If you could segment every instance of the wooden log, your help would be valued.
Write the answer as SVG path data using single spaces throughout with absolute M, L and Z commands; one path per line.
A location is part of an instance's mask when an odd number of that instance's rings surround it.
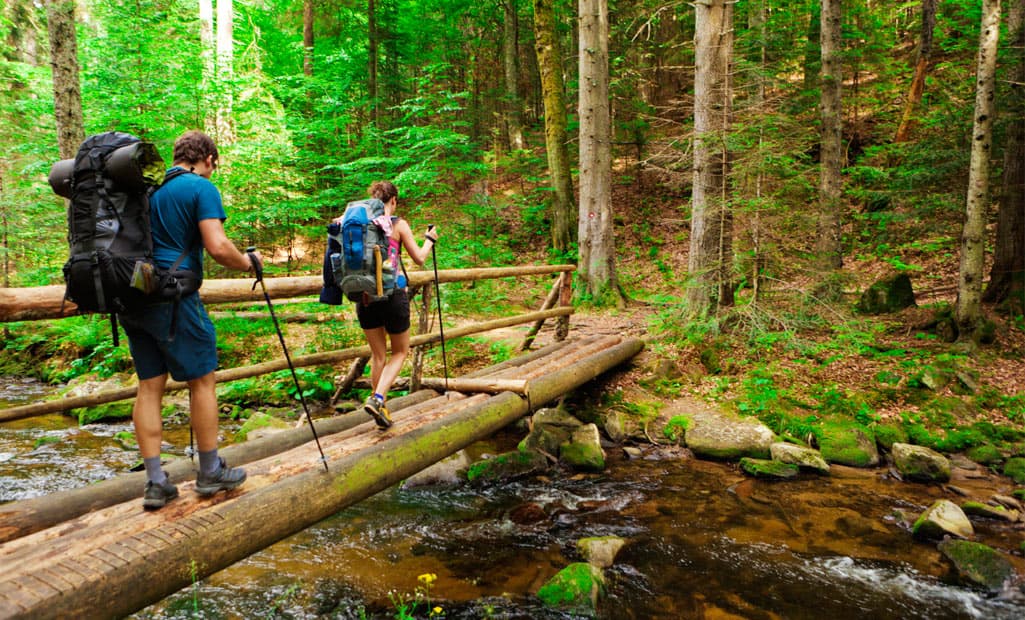
M 475 378 L 451 377 L 453 378 L 421 378 L 421 386 L 438 390 L 450 391 L 496 393 L 507 391 L 519 394 L 527 394 L 527 381 L 520 379 L 494 378 L 489 377 Z
M 478 440 L 487 437 L 530 411 L 532 406 L 541 406 L 634 355 L 644 346 L 637 340 L 627 340 L 531 383 L 532 402 L 511 392 L 466 398 L 452 393 L 407 409 L 390 432 L 352 430 L 327 437 L 322 443 L 330 459 L 330 472 L 322 471 L 318 457 L 303 446 L 253 464 L 248 483 L 233 492 L 202 500 L 185 488 L 182 497 L 158 512 L 146 513 L 135 502 L 111 507 L 54 528 L 37 532 L 0 547 L 0 618 L 103 618 L 127 615 L 390 486 Z
M 88 407 L 133 398 L 137 390 L 136 386 L 79 397 L 65 398 L 0 409 L 0 422 L 20 419 L 83 407 Z M 547 318 L 572 314 L 572 306 L 499 319 L 452 329 L 445 336 L 449 339 L 532 321 L 542 317 Z M 371 357 L 369 345 L 345 349 L 301 356 L 292 358 L 292 364 L 295 368 L 318 365 L 326 365 L 360 357 Z M 219 383 L 247 378 L 287 369 L 288 361 L 282 358 L 254 365 L 215 372 L 215 381 Z M 418 335 L 411 338 L 410 346 L 420 346 L 440 341 L 440 333 Z M 187 389 L 187 382 L 169 381 L 166 386 L 166 392 Z
M 64 300 L 65 287 L 61 284 L 52 286 L 19 288 L 0 288 L 0 322 L 5 322 L 61 318 L 77 314 L 77 306 Z M 509 267 L 469 269 L 439 270 L 438 275 L 439 282 L 452 282 L 520 276 L 539 275 L 575 270 L 575 265 L 533 265 Z M 230 279 L 208 279 L 203 282 L 201 296 L 204 302 L 209 304 L 246 301 L 264 301 L 261 287 L 252 288 L 252 279 L 234 278 Z M 320 275 L 314 276 L 266 278 L 267 293 L 274 299 L 318 295 L 324 281 Z M 433 281 L 433 272 L 412 270 L 409 274 L 409 286 L 418 286 Z
M 318 323 L 351 320 L 342 313 L 284 313 L 276 312 L 275 315 L 279 322 L 286 323 Z M 262 311 L 210 311 L 209 315 L 213 319 L 271 320 L 269 313 L 265 310 Z
M 563 278 L 568 277 L 566 273 L 562 273 L 557 280 L 539 309 L 543 311 L 552 307 L 560 295 Z M 528 332 L 520 346 L 520 350 L 525 351 L 529 349 L 534 339 L 544 324 L 544 320 L 537 320 Z
M 145 471 L 122 474 L 87 486 L 0 505 L 0 544 L 33 533 L 92 511 L 140 497 L 146 481 Z M 233 466 L 243 465 L 293 448 L 311 441 L 313 436 L 307 424 L 239 444 L 225 446 L 218 452 Z M 314 423 L 318 436 L 323 437 L 351 429 L 361 424 L 373 422 L 369 416 L 357 414 L 315 419 Z M 164 469 L 171 481 L 176 484 L 195 478 L 196 465 L 188 458 L 177 458 L 165 464 Z M 430 389 L 389 400 L 390 410 L 397 412 L 435 397 L 437 393 Z M 317 450 L 311 443 L 308 449 Z

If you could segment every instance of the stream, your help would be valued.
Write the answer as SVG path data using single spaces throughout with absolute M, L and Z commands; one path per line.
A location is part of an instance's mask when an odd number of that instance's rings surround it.
M 599 607 L 599 618 L 948 618 L 1019 619 L 1025 616 L 1025 600 L 995 597 L 957 584 L 950 565 L 932 543 L 914 541 L 906 524 L 939 497 L 950 497 L 941 486 L 897 481 L 883 469 L 863 470 L 835 467 L 831 477 L 803 476 L 794 481 L 770 482 L 748 478 L 732 464 L 685 458 L 678 449 L 647 449 L 645 457 L 631 460 L 611 446 L 605 473 L 584 475 L 558 471 L 488 487 L 465 485 L 388 489 L 134 614 L 132 618 L 393 618 L 415 601 L 412 617 L 476 618 L 572 618 L 542 607 L 534 593 L 565 565 L 580 560 L 574 544 L 582 537 L 616 535 L 628 541 L 606 572 L 607 592 Z M 71 417 L 51 415 L 0 424 L 0 503 L 91 483 L 127 470 L 138 461 L 137 453 L 118 444 L 115 433 L 131 429 L 130 423 L 79 425 Z M 1022 575 L 1025 565 L 1019 550 L 1025 531 L 995 522 L 976 521 L 976 539 L 1006 553 Z M 53 388 L 27 379 L 0 377 L 0 408 L 40 399 Z M 956 485 L 1009 494 L 1008 482 L 965 464 Z M 513 449 L 521 434 L 509 429 L 466 450 L 474 458 Z M 188 425 L 172 422 L 164 427 L 169 453 L 182 454 L 188 443 Z

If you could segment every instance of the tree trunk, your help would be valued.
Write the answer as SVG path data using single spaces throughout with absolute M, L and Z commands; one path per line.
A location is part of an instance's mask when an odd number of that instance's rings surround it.
M 308 78 L 313 76 L 314 72 L 314 46 L 315 42 L 314 37 L 314 7 L 313 0 L 304 0 L 303 7 L 303 47 L 304 51 L 303 58 L 303 73 Z
M 989 204 L 989 161 L 992 151 L 992 123 L 995 110 L 995 74 L 999 37 L 1000 15 L 1000 0 L 984 0 L 983 5 L 977 64 L 976 92 L 965 219 L 962 232 L 958 290 L 955 312 L 960 341 L 972 341 L 981 318 L 981 296 L 984 255 L 986 215 Z
M 514 150 L 520 150 L 525 148 L 523 129 L 522 106 L 518 85 L 519 79 L 518 54 L 518 34 L 519 30 L 517 4 L 517 0 L 503 0 L 503 7 L 505 16 L 503 34 L 503 57 L 506 99 L 506 119 L 509 147 Z
M 202 99 L 203 129 L 210 135 L 217 135 L 217 123 L 216 114 L 212 116 L 206 114 L 210 110 L 216 110 L 217 104 L 215 97 L 217 79 L 215 55 L 216 43 L 214 35 L 214 16 L 212 0 L 198 0 L 200 44 L 200 55 L 202 63 L 202 81 L 200 88 Z
M 608 34 L 609 30 L 607 0 L 579 0 L 580 33 L 579 38 L 579 120 L 579 150 L 580 200 L 578 220 L 579 272 L 586 293 L 596 301 L 606 299 L 619 301 L 614 258 L 614 222 L 611 201 L 611 126 L 609 96 L 608 50 Z
M 1011 0 L 1007 22 L 1011 53 L 1010 96 L 1006 98 L 1009 104 L 1002 186 L 998 211 L 993 263 L 990 274 L 990 279 L 982 299 L 986 303 L 999 303 L 1011 299 L 1016 314 L 1021 314 L 1025 309 L 1025 23 L 1025 0 Z
M 931 58 L 933 35 L 936 19 L 936 0 L 922 0 L 922 28 L 921 37 L 914 74 L 906 100 L 901 122 L 895 135 L 894 142 L 898 143 L 907 141 L 911 130 L 914 125 L 914 112 L 921 101 L 924 89 L 925 79 L 931 65 Z
M 375 124 L 379 122 L 379 104 L 378 69 L 378 37 L 376 7 L 375 0 L 368 0 L 367 10 L 368 14 L 368 79 L 367 90 L 372 109 L 371 114 L 371 119 Z
M 574 202 L 572 181 L 567 144 L 567 118 L 562 66 L 562 56 L 558 42 L 553 0 L 534 0 L 534 14 L 535 46 L 541 80 L 545 118 L 545 134 L 549 173 L 554 195 L 552 207 L 552 246 L 558 252 L 567 252 L 573 240 L 573 228 Z
M 731 121 L 731 86 L 730 81 L 733 47 L 733 23 L 732 3 L 725 0 L 709 0 L 696 3 L 694 131 L 694 166 L 691 231 L 688 267 L 690 284 L 686 293 L 689 313 L 697 318 L 732 304 L 731 270 L 732 266 L 732 214 L 730 210 L 728 185 L 729 155 L 727 144 Z
M 216 7 L 217 12 L 216 21 L 216 39 L 218 86 L 219 105 L 217 111 L 216 125 L 217 129 L 216 140 L 222 144 L 233 144 L 235 140 L 233 112 L 234 96 L 234 76 L 233 65 L 234 59 L 233 24 L 233 0 L 217 0 Z
M 841 49 L 842 43 L 841 0 L 823 0 L 821 10 L 821 86 L 820 105 L 821 127 L 821 149 L 819 191 L 819 210 L 816 251 L 822 275 L 842 268 L 842 209 L 841 194 L 842 144 L 841 121 L 842 110 L 841 89 Z
M 47 0 L 46 6 L 49 38 L 50 42 L 52 75 L 54 98 L 54 109 L 60 158 L 66 159 L 74 158 L 84 138 L 83 117 L 77 53 L 77 42 L 75 20 L 75 0 Z

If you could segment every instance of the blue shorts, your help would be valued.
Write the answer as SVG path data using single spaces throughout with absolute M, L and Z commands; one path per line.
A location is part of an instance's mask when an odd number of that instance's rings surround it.
M 177 324 L 173 340 L 168 339 L 174 303 L 169 302 L 151 305 L 140 313 L 117 315 L 127 335 L 137 375 L 142 380 L 153 378 L 169 372 L 174 381 L 188 381 L 201 377 L 215 370 L 218 364 L 215 329 L 197 293 L 192 293 L 183 297 L 178 304 Z
M 410 311 L 408 293 L 404 288 L 395 290 L 387 299 L 364 306 L 361 302 L 356 304 L 356 313 L 361 329 L 368 330 L 384 327 L 389 334 L 398 334 L 410 330 Z

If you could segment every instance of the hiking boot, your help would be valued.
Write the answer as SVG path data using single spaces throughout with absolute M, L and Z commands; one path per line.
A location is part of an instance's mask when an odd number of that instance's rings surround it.
M 365 411 L 374 418 L 374 420 L 381 429 L 386 429 L 392 426 L 392 421 L 388 410 L 385 405 L 383 400 L 372 395 L 367 400 L 364 406 Z
M 161 508 L 179 495 L 177 487 L 168 480 L 163 483 L 155 483 L 152 481 L 147 481 L 145 488 L 143 507 L 147 510 L 153 510 Z
M 205 475 L 201 472 L 197 477 L 195 491 L 202 496 L 209 496 L 223 490 L 227 491 L 238 487 L 245 481 L 247 476 L 245 472 L 242 468 L 229 468 L 226 463 L 223 457 L 219 457 L 219 462 L 220 466 L 217 472 L 211 475 Z

